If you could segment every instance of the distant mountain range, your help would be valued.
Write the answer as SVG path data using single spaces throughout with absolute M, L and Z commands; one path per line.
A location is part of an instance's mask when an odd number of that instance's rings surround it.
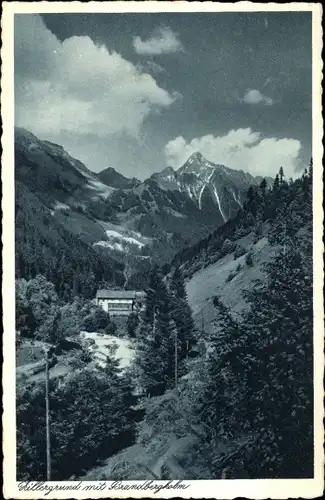
M 97 251 L 108 252 L 110 257 L 124 263 L 132 256 L 136 258 L 137 265 L 147 263 L 152 258 L 160 262 L 171 257 L 181 248 L 200 239 L 235 215 L 242 206 L 248 187 L 261 183 L 261 178 L 254 177 L 249 174 L 209 162 L 198 152 L 192 155 L 182 167 L 176 171 L 169 167 L 141 182 L 137 178 L 128 179 L 111 167 L 97 174 L 88 169 L 84 164 L 70 156 L 62 147 L 47 141 L 42 141 L 24 129 L 15 128 L 15 177 L 17 189 L 31 200 L 37 198 L 38 209 L 51 216 L 50 220 Z M 42 235 L 51 230 L 50 225 L 43 228 Z

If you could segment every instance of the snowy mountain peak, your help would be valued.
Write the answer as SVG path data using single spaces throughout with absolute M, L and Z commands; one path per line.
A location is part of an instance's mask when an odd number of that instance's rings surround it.
M 211 213 L 217 212 L 222 220 L 225 222 L 239 210 L 242 206 L 247 189 L 253 184 L 258 184 L 258 180 L 249 174 L 241 171 L 228 168 L 223 165 L 214 163 L 208 160 L 198 151 L 192 154 L 184 164 L 177 172 L 177 179 L 182 189 L 187 191 L 192 200 L 196 202 L 200 210 L 207 210 Z
M 193 173 L 197 174 L 201 172 L 206 172 L 207 170 L 211 173 L 214 169 L 224 170 L 222 171 L 229 170 L 223 165 L 214 163 L 208 160 L 198 151 L 192 154 L 184 164 L 178 169 L 178 173 Z
M 194 162 L 202 162 L 206 161 L 204 157 L 201 152 L 197 151 L 195 153 L 191 154 L 191 155 L 188 159 L 186 163 L 187 164 L 192 164 Z

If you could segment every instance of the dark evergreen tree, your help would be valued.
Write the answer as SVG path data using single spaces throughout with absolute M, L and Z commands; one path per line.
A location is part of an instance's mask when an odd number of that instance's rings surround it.
M 129 315 L 127 319 L 127 331 L 128 335 L 130 338 L 134 338 L 136 337 L 136 333 L 139 323 L 139 318 L 137 314 L 136 314 L 133 313 Z
M 262 197 L 265 198 L 266 191 L 267 187 L 267 183 L 265 178 L 264 177 L 260 184 L 260 189 Z
M 185 284 L 184 278 L 182 272 L 179 267 L 175 267 L 175 268 L 172 274 L 170 282 L 170 290 L 172 294 L 180 299 L 187 299 L 186 289 Z
M 273 186 L 273 192 L 276 192 L 278 190 L 280 183 L 279 174 L 276 174 Z
M 187 301 L 187 296 L 185 282 L 182 272 L 179 268 L 175 268 L 172 274 L 170 282 L 170 291 L 172 299 L 171 304 L 171 316 L 177 328 L 179 356 L 180 360 L 181 361 L 186 358 L 196 342 L 194 322 L 192 317 L 192 313 Z M 180 363 L 181 372 L 184 368 Z
M 145 305 L 144 310 L 141 316 L 139 334 L 136 351 L 136 364 L 139 377 L 139 384 L 144 391 L 152 396 L 153 395 L 161 394 L 165 389 L 171 385 L 173 376 L 173 363 L 172 354 L 175 343 L 175 329 L 171 315 L 171 303 L 169 294 L 166 285 L 162 279 L 157 269 L 154 269 L 150 276 Z

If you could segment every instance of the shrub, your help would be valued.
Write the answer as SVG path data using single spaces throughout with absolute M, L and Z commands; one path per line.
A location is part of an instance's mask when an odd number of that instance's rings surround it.
M 254 265 L 253 256 L 252 252 L 250 251 L 246 256 L 245 260 L 246 264 L 246 265 L 250 267 Z
M 84 318 L 83 325 L 83 329 L 89 332 L 92 332 L 100 330 L 105 330 L 110 323 L 110 319 L 109 314 L 102 309 L 98 307 L 90 314 Z
M 241 227 L 237 228 L 234 235 L 235 239 L 244 237 L 250 233 L 250 228 L 246 228 Z
M 117 324 L 110 320 L 108 324 L 105 328 L 105 333 L 109 335 L 115 335 L 117 331 Z
M 246 253 L 247 253 L 247 250 L 243 247 L 241 245 L 237 245 L 234 254 L 234 260 L 238 259 L 240 257 Z
M 229 282 L 238 274 L 234 271 L 230 271 L 230 272 L 226 280 L 226 282 Z
M 136 333 L 139 323 L 139 318 L 137 314 L 132 313 L 132 314 L 129 315 L 127 321 L 127 332 L 129 337 L 132 338 L 136 337 Z
M 235 247 L 235 243 L 231 241 L 228 238 L 224 240 L 221 250 L 221 257 L 222 257 L 234 251 Z

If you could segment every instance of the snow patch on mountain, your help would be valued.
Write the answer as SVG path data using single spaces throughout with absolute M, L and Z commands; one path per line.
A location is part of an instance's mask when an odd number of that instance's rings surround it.
M 114 238 L 119 239 L 128 243 L 136 245 L 140 248 L 144 247 L 145 246 L 144 243 L 143 243 L 136 239 L 132 237 L 125 236 L 122 234 L 116 231 L 111 230 L 107 230 L 106 233 L 107 237 L 110 238 Z
M 243 208 L 242 202 L 240 201 L 239 197 L 238 197 L 233 189 L 230 189 L 231 193 L 233 194 L 234 200 L 238 203 L 241 208 Z
M 153 239 L 143 236 L 138 232 L 133 231 L 122 226 L 114 225 L 111 223 L 98 220 L 98 222 L 103 228 L 107 237 L 107 240 L 100 240 L 93 245 L 100 246 L 106 248 L 110 248 L 122 252 L 127 252 L 130 245 L 134 245 L 140 250 L 147 245 L 151 245 Z
M 54 206 L 54 210 L 70 210 L 70 206 L 64 203 L 59 202 L 57 201 Z
M 125 249 L 121 243 L 115 242 L 109 243 L 111 242 L 105 241 L 99 241 L 95 243 L 94 242 L 93 246 L 100 246 L 104 248 L 108 248 L 114 250 L 116 250 L 120 252 L 124 252 L 125 250 Z
M 227 220 L 227 218 L 224 213 L 222 209 L 221 202 L 220 204 L 220 199 L 216 188 L 215 185 L 212 185 L 212 188 L 215 196 L 216 202 L 217 200 L 218 207 L 224 221 L 225 223 Z

